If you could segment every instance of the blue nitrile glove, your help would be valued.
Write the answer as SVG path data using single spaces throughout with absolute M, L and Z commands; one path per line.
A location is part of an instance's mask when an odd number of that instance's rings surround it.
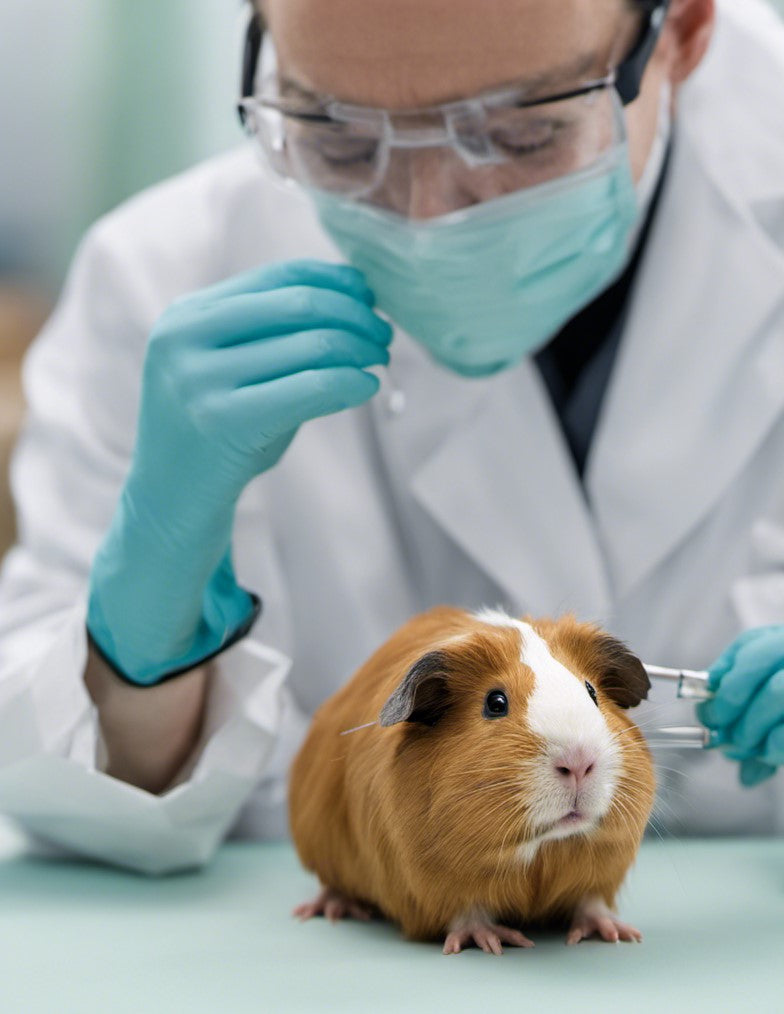
M 132 460 L 110 528 L 95 557 L 90 576 L 87 628 L 98 649 L 129 681 L 149 686 L 214 654 L 255 617 L 259 600 L 236 584 L 231 559 L 231 537 L 236 501 L 249 480 L 277 464 L 302 422 L 360 404 L 379 390 L 379 379 L 361 367 L 388 363 L 392 327 L 372 311 L 373 296 L 357 269 L 313 261 L 295 261 L 261 267 L 175 301 L 158 319 L 149 340 L 143 371 L 138 428 Z
M 719 730 L 719 744 L 728 757 L 741 761 L 740 780 L 744 786 L 753 786 L 773 775 L 779 765 L 784 764 L 784 625 L 777 624 L 751 629 L 740 635 L 711 666 L 708 687 L 716 693 L 713 700 L 701 702 L 697 707 L 698 718 L 709 728 Z

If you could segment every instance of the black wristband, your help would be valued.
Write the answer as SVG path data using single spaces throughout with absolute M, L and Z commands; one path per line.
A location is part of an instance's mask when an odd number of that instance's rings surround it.
M 235 630 L 227 641 L 214 651 L 197 661 L 169 672 L 157 678 L 154 683 L 140 683 L 130 678 L 118 668 L 112 660 L 108 658 L 94 639 L 88 627 L 87 631 L 88 641 L 99 656 L 120 679 L 132 687 L 143 689 L 158 686 L 171 679 L 184 674 L 196 668 L 231 647 L 246 635 L 255 623 L 262 610 L 262 602 L 259 596 L 247 589 L 243 589 L 251 599 L 253 608 L 249 617 Z

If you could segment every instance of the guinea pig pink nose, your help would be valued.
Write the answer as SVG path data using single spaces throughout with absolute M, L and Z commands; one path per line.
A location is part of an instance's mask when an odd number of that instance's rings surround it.
M 595 754 L 587 748 L 580 746 L 576 746 L 561 751 L 554 760 L 554 765 L 558 774 L 568 779 L 574 778 L 578 787 L 592 771 L 596 760 Z

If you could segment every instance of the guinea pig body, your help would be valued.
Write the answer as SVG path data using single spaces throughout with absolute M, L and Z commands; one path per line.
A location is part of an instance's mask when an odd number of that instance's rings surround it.
M 622 644 L 592 624 L 579 623 L 570 615 L 557 620 L 518 620 L 497 610 L 468 611 L 442 605 L 410 619 L 360 667 L 351 679 L 316 711 L 308 734 L 289 770 L 289 816 L 293 839 L 303 865 L 317 874 L 326 891 L 300 915 L 325 911 L 324 899 L 341 899 L 356 914 L 376 911 L 394 921 L 410 940 L 448 939 L 445 952 L 471 940 L 500 954 L 500 939 L 526 947 L 532 942 L 511 927 L 571 923 L 569 943 L 598 930 L 605 939 L 639 939 L 639 932 L 617 920 L 612 911 L 618 891 L 636 855 L 656 795 L 653 765 L 643 736 L 624 711 L 645 697 L 650 685 L 642 665 Z

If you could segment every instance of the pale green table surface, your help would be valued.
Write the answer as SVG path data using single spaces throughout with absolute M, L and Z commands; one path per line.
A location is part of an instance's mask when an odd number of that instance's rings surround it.
M 407 943 L 390 923 L 343 921 L 333 924 L 320 917 L 301 923 L 289 914 L 294 905 L 312 895 L 317 881 L 302 870 L 289 842 L 227 843 L 205 871 L 152 879 L 93 863 L 36 858 L 0 823 L 0 1013 L 5 1014 L 126 1014 L 218 1014 L 314 1011 L 387 1012 L 594 1012 L 784 1011 L 784 840 L 779 838 L 646 841 L 622 893 L 620 913 L 644 933 L 643 943 L 609 944 L 595 938 L 567 948 L 561 935 L 531 934 L 538 945 L 532 949 L 505 948 L 501 957 L 472 948 L 455 955 L 443 956 L 440 944 Z

